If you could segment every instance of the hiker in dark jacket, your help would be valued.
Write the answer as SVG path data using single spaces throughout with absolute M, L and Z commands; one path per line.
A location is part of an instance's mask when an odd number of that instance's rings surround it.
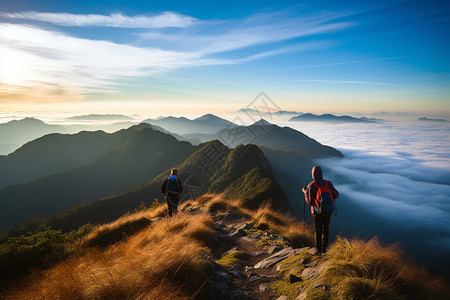
M 165 199 L 167 203 L 168 207 L 168 216 L 171 217 L 172 215 L 177 213 L 177 210 L 180 194 L 182 192 L 183 188 L 181 181 L 177 178 L 178 170 L 174 168 L 171 172 L 170 176 L 163 182 L 160 189 L 161 193 L 165 194 Z
M 330 181 L 324 180 L 321 167 L 315 165 L 312 169 L 312 176 L 313 180 L 307 187 L 302 189 L 305 196 L 306 203 L 310 205 L 316 233 L 315 240 L 315 245 L 318 255 L 326 253 L 329 239 L 329 225 L 332 212 L 334 209 L 334 200 L 338 198 L 339 194 Z

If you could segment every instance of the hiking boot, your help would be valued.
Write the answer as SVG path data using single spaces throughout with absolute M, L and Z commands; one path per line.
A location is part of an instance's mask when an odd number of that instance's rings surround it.
M 316 248 L 315 251 L 315 253 L 313 253 L 313 256 L 321 256 L 322 252 L 321 250 Z

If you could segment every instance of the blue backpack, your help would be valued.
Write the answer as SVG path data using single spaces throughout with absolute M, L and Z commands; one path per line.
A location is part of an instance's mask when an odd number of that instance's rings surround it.
M 329 181 L 325 181 L 325 185 L 321 186 L 314 182 L 312 183 L 316 186 L 318 190 L 317 189 L 316 199 L 314 199 L 315 204 L 314 206 L 315 210 L 318 214 L 325 215 L 331 215 L 334 210 L 334 201 L 332 193 L 329 187 L 328 188 Z

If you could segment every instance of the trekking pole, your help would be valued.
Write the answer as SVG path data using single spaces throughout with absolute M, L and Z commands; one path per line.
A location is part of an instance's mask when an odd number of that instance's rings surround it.
M 305 236 L 306 228 L 306 211 L 305 206 L 306 208 L 306 202 L 304 198 L 303 200 L 303 220 L 304 224 L 303 229 L 303 233 Z M 307 187 L 306 184 L 305 183 L 303 187 L 306 191 Z

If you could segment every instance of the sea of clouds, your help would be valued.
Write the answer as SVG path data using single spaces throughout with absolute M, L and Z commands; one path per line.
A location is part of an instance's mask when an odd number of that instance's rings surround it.
M 290 123 L 278 124 L 288 126 L 300 131 L 322 143 L 338 149 L 346 156 L 342 159 L 325 159 L 317 162 L 326 168 L 326 176 L 333 181 L 341 193 L 340 202 L 346 201 L 345 209 L 357 209 L 363 212 L 365 217 L 357 220 L 370 219 L 371 215 L 381 224 L 373 224 L 373 233 L 377 233 L 376 226 L 385 226 L 379 233 L 380 238 L 397 239 L 414 253 L 416 257 L 428 256 L 430 251 L 442 257 L 447 256 L 450 249 L 450 125 L 437 123 L 429 124 L 387 122 L 380 124 L 337 124 L 315 123 Z M 440 270 L 445 272 L 450 270 Z

